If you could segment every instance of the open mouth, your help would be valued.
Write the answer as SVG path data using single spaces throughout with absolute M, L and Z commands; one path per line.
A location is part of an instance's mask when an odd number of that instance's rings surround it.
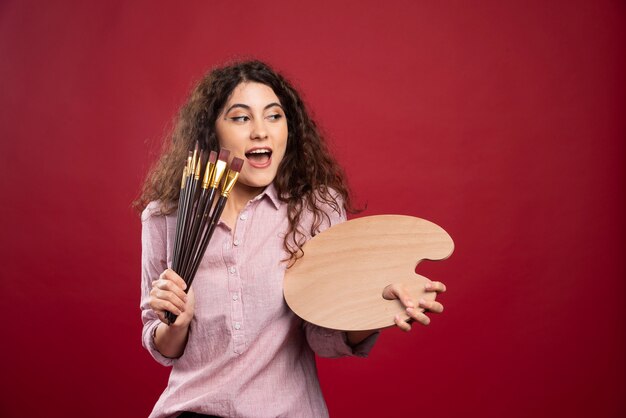
M 256 167 L 262 167 L 268 165 L 271 159 L 272 151 L 268 148 L 256 148 L 258 149 L 253 149 L 245 153 L 246 158 L 250 164 Z

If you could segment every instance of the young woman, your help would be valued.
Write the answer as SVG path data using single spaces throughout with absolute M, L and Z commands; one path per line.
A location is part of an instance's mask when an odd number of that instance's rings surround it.
M 159 363 L 172 367 L 168 385 L 152 411 L 151 417 L 207 416 L 274 417 L 278 416 L 319 417 L 328 415 L 317 378 L 314 353 L 325 357 L 366 356 L 378 336 L 378 331 L 342 332 L 321 328 L 305 322 L 291 312 L 283 299 L 282 284 L 285 270 L 301 253 L 301 246 L 315 234 L 346 219 L 346 208 L 350 208 L 350 198 L 342 171 L 331 156 L 297 92 L 283 77 L 261 62 L 247 61 L 213 70 L 201 80 L 182 109 L 170 145 L 148 177 L 139 204 L 142 209 L 142 295 L 143 345 Z M 181 174 L 188 151 L 197 141 L 210 150 L 229 149 L 232 156 L 246 161 L 192 285 L 186 295 L 184 281 L 170 268 Z M 412 319 L 426 325 L 430 319 L 415 308 L 416 304 L 400 285 L 391 285 L 384 289 L 384 297 L 400 299 Z M 432 312 L 442 312 L 441 303 L 419 301 L 420 306 Z M 166 310 L 178 314 L 177 321 L 168 327 L 165 317 Z M 444 284 L 431 282 L 427 291 L 445 292 Z M 410 324 L 396 317 L 396 325 L 407 332 Z

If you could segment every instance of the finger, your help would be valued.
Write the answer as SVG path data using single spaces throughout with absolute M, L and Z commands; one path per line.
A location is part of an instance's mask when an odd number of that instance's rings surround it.
M 429 311 L 435 313 L 439 313 L 443 312 L 444 308 L 442 304 L 436 301 L 427 301 L 423 299 L 419 299 L 419 306 Z
M 172 304 L 172 303 L 165 301 L 157 299 L 151 298 L 148 304 L 152 310 L 156 313 L 160 320 L 166 323 L 168 323 L 165 315 L 168 311 L 174 313 L 181 311 Z
M 430 281 L 432 282 L 427 282 L 425 285 L 425 290 L 430 291 L 439 292 L 437 293 L 442 293 L 446 291 L 446 287 L 442 282 L 434 281 Z
M 179 308 L 169 301 L 160 299 L 156 299 L 153 301 L 151 301 L 150 305 L 157 313 L 157 315 L 159 311 L 168 311 L 176 315 L 181 315 L 182 311 Z
M 187 310 L 191 310 L 192 313 L 195 308 L 195 299 L 194 288 L 190 286 L 187 296 L 188 298 L 186 304 L 186 308 Z
M 164 280 L 169 280 L 174 282 L 178 286 L 182 289 L 184 290 L 187 288 L 187 284 L 185 282 L 177 273 L 170 269 L 166 269 L 160 276 L 159 279 Z
M 173 292 L 182 300 L 185 302 L 187 301 L 187 295 L 184 291 L 179 285 L 172 281 L 165 279 L 160 279 L 155 282 L 153 286 L 157 287 L 159 289 Z
M 416 321 L 422 324 L 423 325 L 429 325 L 430 322 L 430 318 L 424 314 L 424 313 L 417 309 L 411 308 L 407 308 L 407 312 L 410 317 L 411 318 Z
M 164 290 L 155 287 L 151 290 L 150 294 L 153 299 L 166 301 L 176 306 L 179 310 L 184 311 L 186 303 L 178 297 L 175 293 L 170 291 Z
M 169 325 L 169 323 L 165 317 L 165 315 L 164 311 L 155 311 L 160 321 L 168 325 Z
M 399 284 L 391 284 L 384 288 L 383 293 L 383 298 L 390 300 L 395 299 L 400 300 L 402 304 L 406 307 L 415 307 L 415 304 L 412 300 L 409 294 L 403 286 Z
M 404 319 L 403 321 L 399 315 L 397 315 L 394 317 L 394 321 L 396 325 L 397 326 L 403 331 L 407 332 L 411 330 L 411 325 L 407 322 Z

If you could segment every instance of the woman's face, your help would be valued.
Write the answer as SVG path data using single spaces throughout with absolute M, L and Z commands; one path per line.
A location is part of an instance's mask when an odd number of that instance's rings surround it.
M 237 157 L 244 159 L 244 164 L 238 182 L 250 187 L 259 188 L 269 185 L 274 179 L 277 173 L 278 167 L 284 156 L 287 143 L 288 131 L 287 122 L 284 111 L 277 96 L 269 86 L 255 82 L 243 82 L 236 87 L 227 101 L 222 112 L 216 120 L 216 133 L 221 147 L 231 151 L 230 158 Z

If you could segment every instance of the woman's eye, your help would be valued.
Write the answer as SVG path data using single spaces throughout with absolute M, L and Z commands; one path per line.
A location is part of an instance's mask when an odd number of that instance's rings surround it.
M 237 116 L 229 118 L 233 121 L 238 122 L 244 122 L 249 120 L 250 119 L 248 116 L 242 115 L 244 116 Z
M 268 119 L 273 121 L 276 120 L 278 120 L 283 117 L 282 116 L 281 114 L 272 114 L 274 115 L 270 115 L 269 114 Z

